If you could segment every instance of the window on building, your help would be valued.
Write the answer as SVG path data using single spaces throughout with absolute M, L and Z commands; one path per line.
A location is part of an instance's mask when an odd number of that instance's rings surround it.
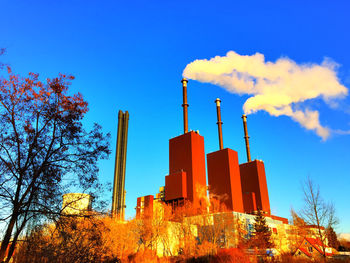
M 311 247 L 308 247 L 308 251 L 311 252 L 313 252 L 313 247 L 309 246 Z

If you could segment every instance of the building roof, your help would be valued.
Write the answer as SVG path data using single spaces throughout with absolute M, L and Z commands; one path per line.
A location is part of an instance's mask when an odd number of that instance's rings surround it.
M 309 257 L 312 257 L 312 255 L 303 245 L 305 240 L 311 245 L 315 248 L 316 251 L 323 255 L 323 251 L 322 247 L 328 248 L 325 244 L 324 246 L 321 240 L 317 238 L 305 237 L 298 248 L 297 251 L 299 250 Z M 326 256 L 331 256 L 332 254 L 333 253 L 328 253 L 326 250 Z

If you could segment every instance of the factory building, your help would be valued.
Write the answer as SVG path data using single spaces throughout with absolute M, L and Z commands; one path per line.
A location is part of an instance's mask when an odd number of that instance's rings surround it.
M 194 208 L 202 208 L 205 201 L 204 199 L 208 200 L 207 191 L 209 189 L 209 201 L 219 202 L 225 209 L 225 211 L 248 215 L 256 213 L 257 210 L 261 210 L 268 217 L 283 224 L 287 224 L 288 220 L 271 214 L 271 213 L 264 162 L 260 160 L 251 160 L 247 122 L 247 115 L 242 116 L 247 159 L 246 163 L 239 163 L 237 151 L 232 149 L 223 147 L 223 141 L 221 113 L 221 102 L 219 98 L 215 100 L 217 116 L 217 120 L 219 144 L 219 150 L 209 153 L 205 156 L 204 143 L 204 137 L 200 135 L 198 131 L 189 131 L 188 127 L 188 123 L 187 80 L 182 78 L 183 100 L 183 121 L 184 133 L 181 135 L 169 140 L 169 174 L 165 176 L 165 186 L 162 194 L 157 194 L 156 199 L 151 195 L 137 198 L 136 217 L 150 216 L 155 201 L 170 204 L 174 209 L 179 206 L 182 206 L 186 201 L 191 203 Z M 207 161 L 207 171 L 205 165 L 205 158 Z M 206 179 L 206 173 L 208 177 L 208 186 Z
M 188 113 L 187 92 L 187 80 L 182 78 L 183 94 L 183 105 L 182 103 L 184 120 L 184 134 L 176 137 L 169 140 L 169 175 L 166 176 L 165 181 L 165 202 L 170 204 L 175 207 L 183 204 L 186 199 L 191 202 L 193 206 L 197 208 L 201 207 L 202 199 L 206 197 L 206 179 L 205 160 L 204 139 L 198 132 L 188 131 Z
M 241 183 L 243 198 L 244 210 L 247 214 L 257 210 L 262 210 L 267 215 L 271 215 L 269 199 L 267 187 L 267 183 L 266 179 L 264 163 L 259 160 L 255 160 L 250 162 L 244 163 L 239 166 L 240 171 Z
M 154 196 L 152 195 L 147 195 L 149 196 L 138 197 L 137 200 L 137 205 L 136 212 L 138 215 L 142 215 L 143 218 L 152 218 L 153 216 L 153 210 Z
M 169 140 L 169 174 L 165 180 L 165 200 L 167 203 L 176 202 L 187 199 L 196 207 L 200 206 L 201 200 L 204 197 L 201 189 L 205 189 L 204 192 L 206 192 L 206 178 L 205 161 L 204 142 L 204 138 L 196 132 L 192 131 L 171 139 Z
M 243 213 L 244 211 L 240 172 L 237 152 L 228 148 L 223 148 L 222 122 L 221 119 L 220 99 L 216 99 L 217 118 L 219 145 L 219 150 L 208 154 L 207 156 L 208 176 L 210 195 L 210 199 L 216 199 L 224 205 L 228 210 Z
M 238 162 L 238 156 L 237 152 L 231 149 L 227 148 L 209 154 L 207 155 L 208 177 L 210 196 L 211 199 L 215 198 L 216 199 L 224 204 L 226 208 L 230 211 L 234 211 L 242 213 L 244 212 L 243 198 L 242 194 L 241 183 L 240 170 Z

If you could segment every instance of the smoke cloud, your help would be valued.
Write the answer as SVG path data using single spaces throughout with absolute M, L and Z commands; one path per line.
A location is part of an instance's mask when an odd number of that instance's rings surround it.
M 329 137 L 331 130 L 327 127 L 321 125 L 319 118 L 319 111 L 311 109 L 302 104 L 306 101 L 317 98 L 322 99 L 327 105 L 331 107 L 335 105 L 334 99 L 345 97 L 348 93 L 347 88 L 338 81 L 336 70 L 338 65 L 327 58 L 320 64 L 298 64 L 289 58 L 283 57 L 274 62 L 265 61 L 264 55 L 259 53 L 249 56 L 240 55 L 233 51 L 229 51 L 224 57 L 217 56 L 209 60 L 205 59 L 200 60 L 196 60 L 187 65 L 183 73 L 184 77 L 202 82 L 212 83 L 222 87 L 232 93 L 252 95 L 244 102 L 243 109 L 246 114 L 251 114 L 260 110 L 264 110 L 273 116 L 279 116 L 283 115 L 288 116 L 305 128 L 313 131 L 324 140 Z

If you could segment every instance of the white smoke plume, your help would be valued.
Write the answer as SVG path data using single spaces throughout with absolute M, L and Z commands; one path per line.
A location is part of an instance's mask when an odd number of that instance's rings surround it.
M 298 64 L 290 59 L 283 57 L 274 62 L 265 61 L 264 55 L 259 53 L 249 56 L 240 55 L 233 51 L 229 51 L 224 57 L 217 56 L 209 60 L 205 59 L 200 60 L 196 60 L 187 65 L 183 73 L 184 77 L 202 82 L 212 83 L 220 86 L 233 93 L 252 95 L 244 102 L 243 109 L 246 114 L 254 113 L 260 110 L 264 110 L 273 116 L 278 116 L 285 115 L 290 117 L 308 130 L 312 130 L 324 140 L 328 138 L 331 130 L 327 127 L 321 125 L 319 119 L 319 111 L 303 107 L 302 103 L 308 100 L 317 98 L 321 99 L 330 106 L 334 105 L 334 99 L 345 97 L 348 93 L 347 88 L 339 82 L 336 72 L 337 64 L 326 58 L 321 64 Z

